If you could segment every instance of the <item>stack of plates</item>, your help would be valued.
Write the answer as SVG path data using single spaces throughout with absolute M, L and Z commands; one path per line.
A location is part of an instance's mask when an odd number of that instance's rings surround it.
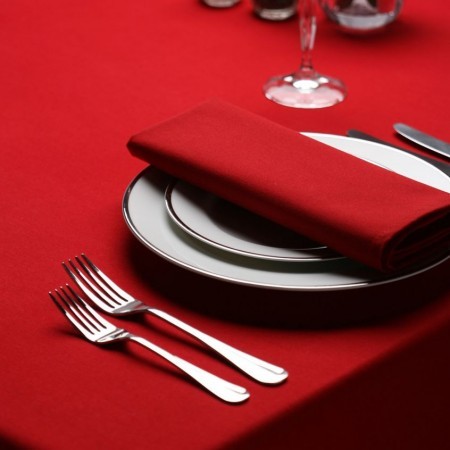
M 412 270 L 394 275 L 386 275 L 346 258 L 323 246 L 264 219 L 184 182 L 176 180 L 152 167 L 148 167 L 132 181 L 125 194 L 123 202 L 123 211 L 127 225 L 140 242 L 164 258 L 189 270 L 218 279 L 241 284 L 266 288 L 290 290 L 333 290 L 365 287 L 390 282 L 409 277 L 429 269 L 445 261 L 450 255 L 446 255 Z M 450 193 L 450 178 L 430 164 L 416 157 L 385 145 L 342 136 L 310 133 L 303 134 L 335 148 L 413 179 Z

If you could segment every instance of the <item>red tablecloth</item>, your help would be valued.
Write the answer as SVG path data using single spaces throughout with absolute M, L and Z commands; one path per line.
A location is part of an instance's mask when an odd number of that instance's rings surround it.
M 344 134 L 348 128 L 359 128 L 397 144 L 409 145 L 395 137 L 391 124 L 401 120 L 450 141 L 447 115 L 450 29 L 447 2 L 407 0 L 398 22 L 378 35 L 363 37 L 344 35 L 321 17 L 314 58 L 318 70 L 343 78 L 349 89 L 348 99 L 336 107 L 314 111 L 295 110 L 275 105 L 264 98 L 260 88 L 269 76 L 292 70 L 299 62 L 297 22 L 271 23 L 254 18 L 248 1 L 228 10 L 214 10 L 192 0 L 90 2 L 17 0 L 3 4 L 0 11 L 1 187 L 2 306 L 1 310 L 0 447 L 6 448 L 56 449 L 218 449 L 279 448 L 326 449 L 448 449 L 450 402 L 448 346 L 450 342 L 449 263 L 411 279 L 370 289 L 320 293 L 271 291 L 228 284 L 182 270 L 144 249 L 131 235 L 122 218 L 121 203 L 126 186 L 146 164 L 131 157 L 124 146 L 132 134 L 210 97 L 219 97 L 296 130 Z M 155 341 L 167 349 L 249 389 L 252 398 L 241 406 L 230 406 L 212 398 L 148 352 L 132 345 L 101 349 L 80 339 L 51 303 L 46 292 L 68 281 L 59 262 L 84 251 L 127 290 L 233 345 L 286 368 L 291 373 L 287 384 L 271 388 L 260 386 L 213 357 L 195 343 L 152 318 L 112 320 Z

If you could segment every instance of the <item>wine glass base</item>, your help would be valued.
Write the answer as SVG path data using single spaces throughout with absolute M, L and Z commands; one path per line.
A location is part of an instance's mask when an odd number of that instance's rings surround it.
M 328 107 L 334 105 L 343 101 L 346 96 L 346 89 L 344 84 L 339 80 L 316 73 L 309 73 L 305 75 L 294 74 L 284 75 L 272 78 L 267 82 L 263 88 L 264 93 L 267 98 L 281 105 L 294 108 L 314 109 Z

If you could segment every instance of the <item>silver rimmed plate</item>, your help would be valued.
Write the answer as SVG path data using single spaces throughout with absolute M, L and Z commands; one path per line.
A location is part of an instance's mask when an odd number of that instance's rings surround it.
M 219 249 L 191 236 L 174 223 L 167 212 L 164 195 L 167 188 L 174 179 L 152 167 L 148 167 L 133 180 L 127 189 L 123 201 L 123 210 L 125 221 L 136 238 L 148 248 L 169 261 L 194 272 L 225 281 L 257 287 L 301 291 L 321 291 L 360 288 L 391 282 L 412 276 L 430 269 L 448 259 L 448 254 L 432 262 L 403 273 L 388 276 L 346 258 L 330 261 L 294 262 L 271 261 L 243 256 Z M 307 134 L 334 147 L 339 146 L 344 147 L 339 149 L 350 153 L 355 149 L 365 159 L 450 193 L 450 179 L 436 168 L 413 156 L 387 146 L 357 139 L 339 136 Z
M 269 260 L 284 261 L 322 261 L 343 258 L 343 256 L 318 243 L 287 229 L 251 212 L 181 180 L 174 180 L 168 187 L 165 194 L 165 200 L 168 213 L 175 223 L 192 236 L 206 243 L 226 251 L 250 257 Z

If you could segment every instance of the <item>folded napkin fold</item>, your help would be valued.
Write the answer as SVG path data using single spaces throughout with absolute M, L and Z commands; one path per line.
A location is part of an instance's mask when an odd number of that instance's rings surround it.
M 131 153 L 170 174 L 191 183 L 324 244 L 348 257 L 385 272 L 389 272 L 407 268 L 449 250 L 450 236 L 450 194 L 404 177 L 332 148 L 259 116 L 219 100 L 213 99 L 132 137 L 127 145 Z

